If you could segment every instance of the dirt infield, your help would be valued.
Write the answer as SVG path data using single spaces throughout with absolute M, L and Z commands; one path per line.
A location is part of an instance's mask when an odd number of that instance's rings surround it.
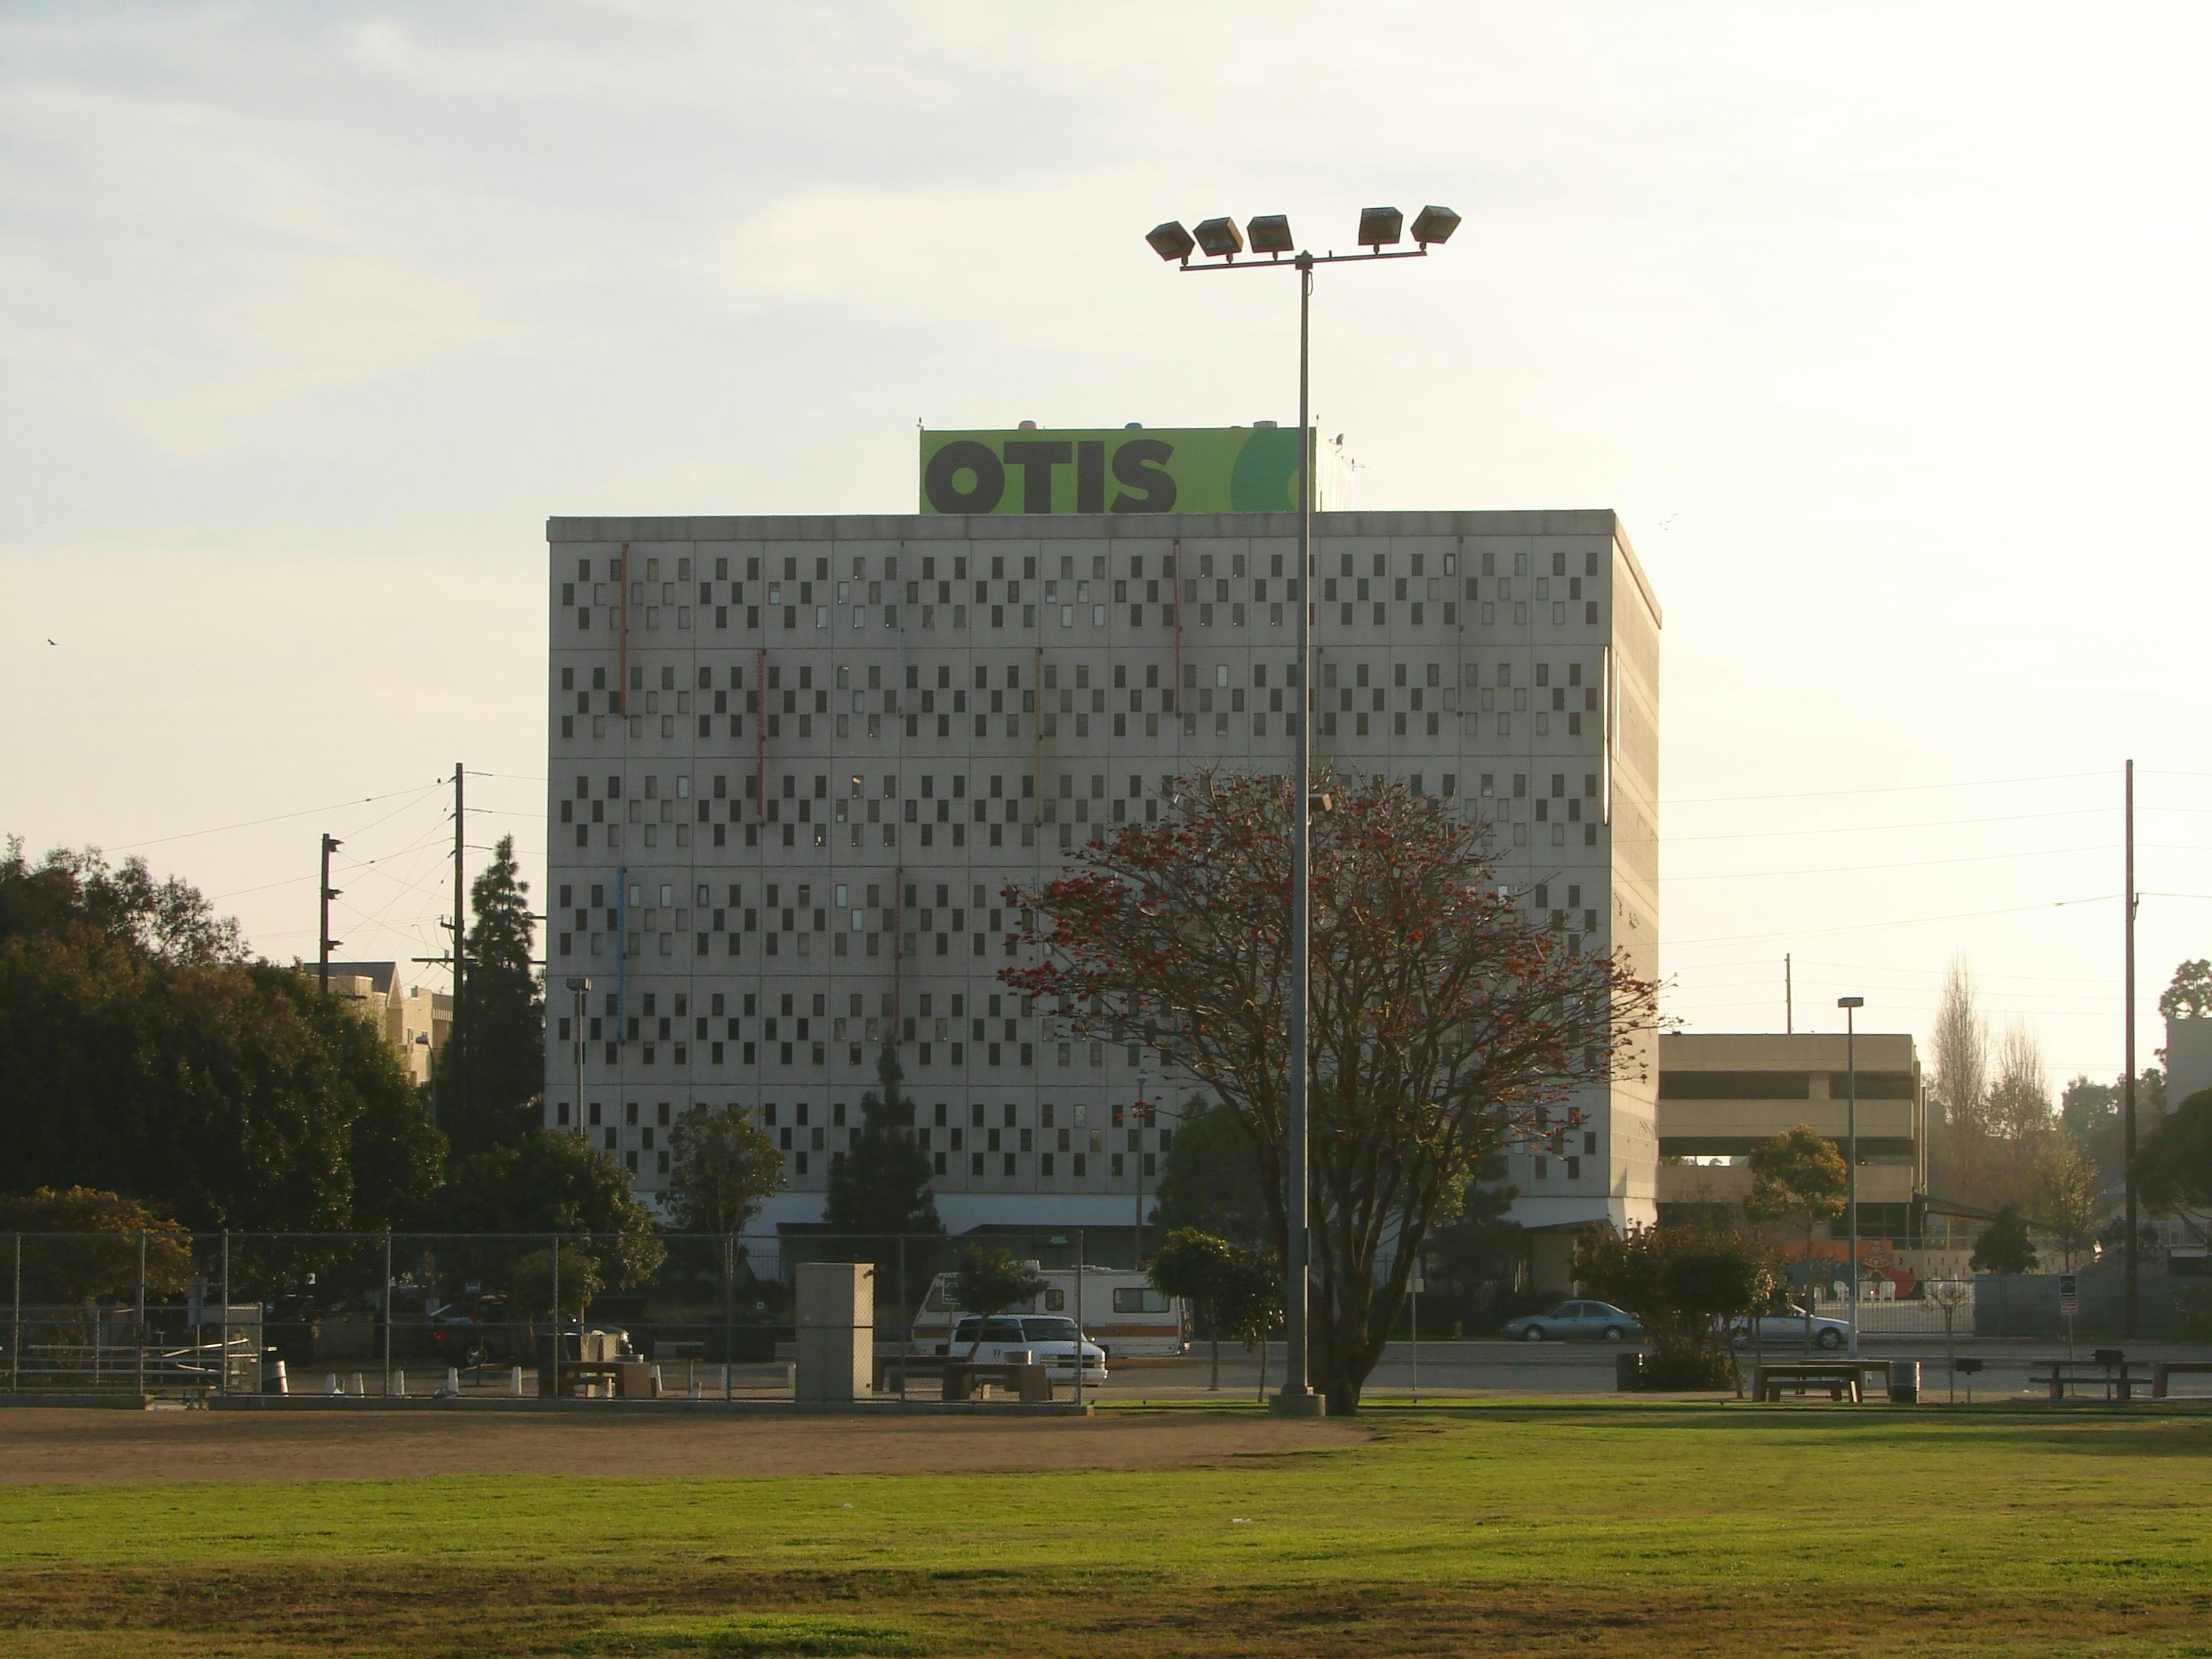
M 908 1418 L 869 1422 L 848 1417 L 615 1416 L 431 1413 L 239 1413 L 25 1409 L 0 1412 L 0 1484 L 158 1481 L 266 1481 L 409 1478 L 473 1474 L 740 1478 L 809 1474 L 946 1473 L 987 1470 L 1156 1468 L 1356 1443 L 1370 1437 L 1357 1424 L 1193 1413 L 1037 1419 Z

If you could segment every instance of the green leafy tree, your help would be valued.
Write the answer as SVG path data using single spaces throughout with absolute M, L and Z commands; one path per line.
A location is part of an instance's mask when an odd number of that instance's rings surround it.
M 532 960 L 535 926 L 510 836 L 497 842 L 492 862 L 471 883 L 471 924 L 468 936 L 463 996 L 450 1039 L 441 1053 L 435 1086 L 440 1093 L 440 1122 L 459 1158 L 519 1141 L 542 1124 L 544 1079 L 544 1012 L 541 979 Z
M 560 1236 L 563 1285 L 573 1257 L 590 1257 L 601 1284 L 611 1289 L 627 1290 L 647 1281 L 665 1259 L 652 1211 L 635 1196 L 632 1176 L 619 1160 L 587 1145 L 574 1133 L 541 1127 L 519 1141 L 492 1148 L 457 1161 L 434 1202 L 441 1226 L 458 1233 Z M 501 1260 L 510 1261 L 533 1248 L 519 1240 L 501 1247 Z
M 405 1218 L 434 1182 L 443 1148 L 401 1063 L 377 1032 L 295 969 L 234 959 L 235 935 L 185 883 L 156 883 L 137 865 L 118 876 L 92 854 L 55 854 L 34 868 L 15 844 L 0 872 L 0 1100 L 38 1103 L 38 1109 L 0 1114 L 0 1189 L 99 1188 L 160 1205 L 188 1226 L 321 1231 L 384 1227 Z
M 2033 1172 L 2035 1212 L 2064 1252 L 2068 1271 L 2074 1269 L 2076 1256 L 2090 1249 L 2095 1242 L 2102 1206 L 2102 1184 L 2096 1165 L 2067 1139 L 2054 1137 L 2037 1150 Z
M 1749 1158 L 1753 1183 L 1744 1208 L 1754 1221 L 1789 1224 L 1802 1231 L 1807 1285 L 1805 1298 L 1805 1340 L 1809 1352 L 1812 1340 L 1811 1289 L 1815 1234 L 1820 1225 L 1844 1213 L 1849 1192 L 1849 1170 L 1837 1146 L 1810 1127 L 1801 1123 L 1754 1148 Z M 1850 1267 L 1855 1282 L 1858 1265 Z
M 981 1344 L 983 1322 L 1040 1294 L 1046 1287 L 1042 1279 L 1006 1251 L 980 1245 L 963 1247 L 957 1255 L 952 1297 L 962 1313 L 975 1316 L 976 1334 L 968 1354 L 971 1360 Z
M 1525 1229 L 1510 1217 L 1519 1190 L 1504 1181 L 1505 1162 L 1496 1156 L 1478 1167 L 1475 1178 L 1464 1186 L 1456 1208 L 1432 1231 L 1426 1253 L 1429 1305 L 1439 1310 L 1443 1317 L 1468 1327 L 1498 1319 L 1503 1291 L 1514 1284 L 1521 1263 Z
M 196 1273 L 190 1235 L 157 1207 L 107 1191 L 79 1187 L 63 1190 L 42 1188 L 27 1194 L 0 1194 L 0 1234 L 59 1235 L 23 1240 L 20 1289 L 22 1300 L 32 1306 L 64 1307 L 130 1298 L 137 1288 L 142 1236 L 145 1244 L 144 1264 L 146 1291 L 150 1297 L 181 1291 Z
M 550 1246 L 526 1252 L 512 1259 L 507 1268 L 507 1291 L 512 1305 L 530 1317 L 550 1316 L 556 1324 L 571 1312 L 580 1326 L 590 1306 L 606 1287 L 599 1260 L 588 1252 L 566 1250 L 556 1253 Z
M 2158 1012 L 2166 1019 L 2195 1018 L 2212 1016 L 2212 959 L 2193 959 L 2179 963 L 2167 988 L 2159 996 Z
M 831 1165 L 823 1220 L 828 1232 L 855 1238 L 888 1238 L 908 1234 L 939 1236 L 944 1232 L 931 1189 L 933 1170 L 929 1156 L 915 1143 L 913 1104 L 901 1091 L 902 1074 L 891 1044 L 885 1043 L 878 1060 L 878 1090 L 868 1092 L 860 1102 L 861 1122 L 852 1133 L 848 1147 Z
M 1409 1276 L 1439 1212 L 1486 1160 L 1516 1141 L 1548 1132 L 1552 1112 L 1583 1084 L 1641 1072 L 1644 1042 L 1656 1021 L 1656 990 L 1619 957 L 1576 951 L 1500 883 L 1486 826 L 1386 776 L 1354 778 L 1323 769 L 1313 784 L 1330 809 L 1315 816 L 1312 865 L 1310 1125 L 1314 1295 L 1308 1327 L 1312 1376 L 1334 1413 L 1351 1413 L 1404 1308 Z M 1074 852 L 1075 871 L 1033 890 L 1010 890 L 1034 963 L 1002 970 L 1001 980 L 1050 1006 L 1078 1033 L 1152 1048 L 1237 1119 L 1259 1152 L 1270 1245 L 1283 1256 L 1290 1241 L 1285 1188 L 1291 916 L 1291 785 L 1286 777 L 1222 771 L 1182 779 L 1158 823 L 1128 823 Z
M 2064 1136 L 2094 1164 L 2103 1185 L 2119 1180 L 2124 1165 L 2120 1083 L 2102 1084 L 2080 1074 L 2065 1085 L 2061 1097 L 2060 1125 Z
M 2028 1274 L 2036 1272 L 2040 1263 L 2027 1221 L 2015 1208 L 2007 1206 L 2000 1211 L 1978 1239 L 1968 1264 L 1973 1272 L 2008 1275 Z
M 2194 1092 L 2164 1115 L 2140 1142 L 2136 1170 L 2141 1200 L 2154 1209 L 2185 1213 L 2202 1224 L 2212 1215 L 2212 1088 Z
M 738 1264 L 744 1255 L 740 1237 L 766 1199 L 782 1188 L 785 1178 L 783 1158 L 770 1132 L 752 1121 L 742 1107 L 733 1104 L 696 1106 L 677 1123 L 672 1139 L 672 1174 L 664 1202 L 679 1231 L 713 1237 L 717 1273 L 726 1322 Z
M 1250 1246 L 1268 1236 L 1269 1215 L 1265 1173 L 1257 1146 L 1234 1112 L 1194 1106 L 1188 1109 L 1164 1156 L 1157 1208 L 1158 1221 L 1168 1230 L 1188 1229 Z
M 1777 1270 L 1771 1253 L 1756 1242 L 1723 1229 L 1690 1225 L 1632 1229 L 1623 1234 L 1602 1226 L 1586 1233 L 1577 1249 L 1573 1273 L 1588 1291 L 1637 1316 L 1654 1352 L 1645 1370 L 1645 1384 L 1659 1389 L 1727 1386 L 1735 1375 L 1726 1324 L 1765 1306 L 1777 1285 Z
M 1269 1333 L 1280 1326 L 1282 1318 L 1280 1266 L 1271 1255 L 1190 1229 L 1176 1229 L 1166 1236 L 1146 1271 L 1151 1284 L 1164 1295 L 1190 1302 L 1200 1315 L 1211 1347 L 1209 1389 L 1218 1390 L 1220 1345 L 1224 1338 L 1241 1343 L 1249 1351 L 1257 1345 L 1262 1354 L 1261 1395 L 1265 1396 L 1265 1342 Z

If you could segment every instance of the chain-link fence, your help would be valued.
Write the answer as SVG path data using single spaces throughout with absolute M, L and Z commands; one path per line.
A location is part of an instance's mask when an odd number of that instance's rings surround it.
M 793 1400 L 799 1395 L 802 1352 L 837 1353 L 829 1397 L 932 1400 L 1024 1383 L 1013 1370 L 1042 1370 L 1063 1398 L 1103 1381 L 1114 1354 L 1178 1353 L 1188 1342 L 1188 1315 L 1132 1270 L 1086 1263 L 1082 1231 L 996 1234 L 981 1242 L 1034 1268 L 1034 1292 L 985 1321 L 963 1312 L 952 1285 L 960 1251 L 980 1242 L 935 1235 L 843 1236 L 810 1231 L 750 1234 L 173 1233 L 0 1235 L 9 1276 L 0 1387 L 15 1392 L 480 1397 L 488 1396 Z

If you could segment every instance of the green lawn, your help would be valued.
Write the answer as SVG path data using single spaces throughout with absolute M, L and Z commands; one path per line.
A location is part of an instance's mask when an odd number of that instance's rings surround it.
M 1170 1472 L 711 1480 L 458 1478 L 405 1483 L 0 1488 L 0 1627 L 13 1656 L 386 1653 L 415 1655 L 1458 1654 L 2212 1654 L 2212 1419 L 2082 1413 L 1942 1413 L 1626 1407 L 1384 1414 L 1376 1443 Z

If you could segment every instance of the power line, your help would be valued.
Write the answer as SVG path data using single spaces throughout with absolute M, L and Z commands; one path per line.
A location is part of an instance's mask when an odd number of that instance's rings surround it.
M 1820 936 L 2032 912 L 2045 909 L 2113 902 L 2118 895 L 2105 895 L 1970 912 L 1953 913 L 1820 928 L 1798 928 L 1778 932 L 1668 940 L 1662 936 L 1662 950 L 1678 949 L 1704 945 Z
M 109 852 L 129 852 L 143 848 L 307 817 L 407 795 L 421 796 L 443 787 L 444 780 L 435 783 L 409 790 L 399 790 L 255 819 L 151 838 L 106 848 Z
M 1968 855 L 1950 858 L 1881 863 L 1760 871 L 1717 872 L 1660 877 L 1662 883 L 1771 878 L 1923 867 L 1988 862 L 2026 858 L 2108 852 L 2109 848 L 2100 844 L 2082 847 Z
M 2057 775 L 2044 775 L 1943 783 L 1721 797 L 1667 799 L 1657 803 L 1663 806 L 1817 799 L 1994 787 L 2106 777 L 2107 773 L 2098 771 Z

